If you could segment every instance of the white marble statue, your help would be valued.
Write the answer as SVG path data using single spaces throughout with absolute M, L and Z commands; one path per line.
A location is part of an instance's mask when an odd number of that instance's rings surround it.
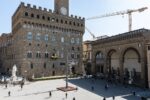
M 17 66 L 15 64 L 12 69 L 12 81 L 16 81 L 17 79 L 16 73 L 17 71 Z

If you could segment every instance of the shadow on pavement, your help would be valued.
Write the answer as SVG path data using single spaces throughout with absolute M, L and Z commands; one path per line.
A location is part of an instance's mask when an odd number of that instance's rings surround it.
M 117 84 L 117 85 L 115 84 L 106 82 L 105 80 L 99 79 L 96 80 L 92 78 L 85 78 L 87 79 L 83 78 L 82 79 L 80 78 L 76 79 L 69 79 L 69 82 L 79 87 L 89 91 L 90 92 L 92 92 L 103 97 L 109 98 L 115 96 L 115 97 L 118 96 L 123 96 L 123 98 L 126 98 L 128 100 L 140 100 L 139 97 L 135 96 L 132 95 L 132 92 L 135 91 L 136 93 L 144 90 L 140 89 L 142 88 L 133 87 L 129 86 L 125 87 L 121 84 Z M 105 89 L 105 85 L 108 84 L 108 89 Z M 92 87 L 94 87 L 93 91 L 92 88 Z M 124 96 L 124 95 L 128 95 L 129 96 Z M 133 99 L 130 99 L 131 98 Z

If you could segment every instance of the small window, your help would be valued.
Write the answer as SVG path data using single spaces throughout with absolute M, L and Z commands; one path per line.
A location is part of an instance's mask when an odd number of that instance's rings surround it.
M 47 20 L 50 21 L 50 17 L 48 17 Z
M 78 53 L 77 56 L 78 60 L 80 57 L 80 55 Z
M 78 47 L 77 50 L 80 51 L 80 47 Z
M 60 65 L 65 65 L 65 63 L 63 62 L 61 62 Z
M 62 25 L 63 24 L 63 20 L 61 20 Z
M 28 16 L 28 12 L 25 12 L 25 16 Z
M 31 46 L 31 43 L 29 43 L 29 46 Z
M 67 21 L 65 21 L 65 24 L 67 24 Z
M 71 43 L 74 43 L 75 42 L 73 37 L 72 39 L 71 37 Z
M 52 36 L 52 41 L 56 41 L 55 36 Z
M 41 18 L 39 17 L 41 16 L 37 15 L 37 19 Z
M 57 18 L 56 20 L 57 24 L 59 21 Z
M 41 58 L 41 53 L 39 52 L 36 53 L 36 58 Z
M 52 67 L 55 68 L 55 64 L 54 63 Z
M 72 47 L 73 52 L 74 51 L 74 47 Z
M 61 54 L 61 58 L 64 58 L 64 54 L 62 52 Z
M 70 20 L 69 24 L 72 25 L 72 22 Z
M 48 47 L 48 44 L 46 44 L 46 47 Z
M 71 54 L 71 58 L 74 58 L 74 54 Z
M 27 58 L 32 58 L 32 52 L 28 52 L 27 54 Z
M 42 19 L 45 20 L 45 16 L 42 16 Z
M 33 69 L 33 63 L 31 63 L 30 66 L 31 69 Z
M 75 21 L 74 23 L 73 23 L 75 27 L 76 25 Z
M 34 16 L 34 14 L 31 14 L 32 19 Z
M 46 69 L 46 63 L 44 63 L 44 69 Z
M 78 37 L 76 40 L 77 45 L 78 44 L 80 43 L 80 39 Z
M 55 20 L 55 18 L 51 18 L 53 19 L 50 21 L 54 22 Z
M 47 57 L 48 59 L 49 55 L 46 51 L 45 56 L 46 59 Z

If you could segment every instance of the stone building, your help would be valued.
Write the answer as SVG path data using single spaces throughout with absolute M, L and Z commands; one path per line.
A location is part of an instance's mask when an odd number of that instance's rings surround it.
M 86 73 L 86 75 L 90 75 L 91 74 L 92 62 L 92 41 L 84 41 L 83 44 L 83 66 Z
M 5 42 L 1 42 L 1 46 L 0 50 L 3 51 L 4 48 L 6 48 L 5 52 L 1 52 L 1 55 L 4 55 L 5 59 L 1 58 L 3 59 L 2 63 L 2 67 L 5 69 L 5 73 L 10 73 L 13 65 L 16 64 L 18 70 L 17 74 L 22 76 L 29 77 L 33 77 L 31 76 L 38 77 L 56 75 L 63 75 L 66 73 L 66 69 L 67 65 L 73 73 L 76 73 L 81 74 L 82 72 L 81 63 L 82 65 L 82 38 L 84 33 L 84 29 L 85 19 L 80 17 L 74 16 L 73 15 L 69 16 L 69 0 L 55 0 L 54 5 L 55 3 L 55 6 L 54 11 L 39 7 L 38 8 L 34 5 L 32 6 L 29 4 L 25 5 L 23 2 L 21 3 L 12 17 L 12 33 L 5 37 L 9 37 L 4 41 L 10 41 L 11 44 L 4 46 Z M 72 66 L 69 66 L 68 65 L 68 62 L 74 62 Z M 1 38 L 5 38 L 3 35 Z
M 92 73 L 96 75 L 100 75 L 104 76 L 109 79 L 116 80 L 114 81 L 118 80 L 118 81 L 130 84 L 133 84 L 144 87 L 148 87 L 150 79 L 148 74 L 149 67 L 150 57 L 150 30 L 144 29 L 139 29 L 133 31 L 109 37 L 102 39 L 97 40 L 93 42 L 92 43 Z

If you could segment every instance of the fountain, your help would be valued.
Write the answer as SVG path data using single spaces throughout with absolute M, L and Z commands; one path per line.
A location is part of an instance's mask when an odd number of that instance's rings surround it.
M 12 84 L 16 84 L 21 82 L 23 79 L 22 77 L 17 77 L 16 73 L 17 71 L 17 66 L 15 64 L 12 69 L 12 73 L 11 80 L 10 80 Z

